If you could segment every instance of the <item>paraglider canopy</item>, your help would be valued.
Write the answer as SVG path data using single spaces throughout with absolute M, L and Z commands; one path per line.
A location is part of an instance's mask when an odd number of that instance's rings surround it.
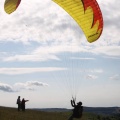
M 5 0 L 4 7 L 5 12 L 8 14 L 10 14 L 15 11 L 18 7 L 21 1 L 22 0 Z
M 102 32 L 103 28 L 103 20 L 102 16 L 101 11 L 96 0 L 52 0 L 64 9 L 78 24 L 82 29 L 89 43 L 96 41 L 100 36 Z

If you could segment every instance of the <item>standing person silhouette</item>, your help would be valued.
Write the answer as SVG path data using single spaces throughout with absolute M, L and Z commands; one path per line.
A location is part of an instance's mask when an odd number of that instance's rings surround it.
M 18 107 L 18 111 L 20 111 L 21 107 L 21 103 L 20 96 L 18 96 L 17 101 Z
M 25 102 L 26 102 L 30 100 L 25 100 L 23 97 L 21 104 L 22 111 L 25 111 Z
M 83 109 L 82 102 L 78 102 L 76 106 L 74 98 L 72 101 L 71 99 L 71 104 L 73 108 L 74 106 L 73 112 L 69 119 L 67 120 L 73 120 L 73 118 L 81 118 L 82 116 Z

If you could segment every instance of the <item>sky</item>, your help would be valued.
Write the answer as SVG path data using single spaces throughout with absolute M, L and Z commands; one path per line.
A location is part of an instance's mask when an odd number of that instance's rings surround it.
M 17 10 L 13 13 L 9 15 L 4 11 L 4 0 L 0 0 L 0 45 L 0 106 L 17 107 L 16 102 L 17 97 L 20 96 L 30 101 L 26 103 L 26 108 L 71 108 L 70 101 L 72 97 L 76 97 L 76 102 L 81 101 L 83 102 L 83 106 L 96 107 L 105 107 L 120 106 L 120 61 L 120 40 L 119 36 L 120 32 L 120 24 L 119 20 L 120 16 L 120 0 L 97 0 L 102 12 L 104 22 L 104 26 L 103 31 L 101 37 L 97 41 L 92 43 L 88 43 L 86 39 L 84 34 L 81 29 L 73 19 L 64 10 L 51 0 L 46 0 L 42 1 L 38 0 L 22 0 L 20 5 Z

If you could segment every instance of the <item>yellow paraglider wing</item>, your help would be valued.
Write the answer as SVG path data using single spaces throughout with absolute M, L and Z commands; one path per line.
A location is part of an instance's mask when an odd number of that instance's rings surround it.
M 4 5 L 4 9 L 6 13 L 10 14 L 16 10 L 19 5 L 21 1 L 22 0 L 6 0 Z
M 100 36 L 102 32 L 103 28 L 103 20 L 101 11 L 96 0 L 52 0 L 64 9 L 72 18 L 76 21 L 83 31 L 89 43 L 96 41 Z

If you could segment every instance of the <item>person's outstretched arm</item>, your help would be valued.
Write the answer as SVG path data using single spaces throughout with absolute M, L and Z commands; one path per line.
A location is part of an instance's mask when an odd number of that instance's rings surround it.
M 75 107 L 75 101 L 73 100 L 71 100 L 71 103 L 72 107 Z
M 25 100 L 25 102 L 29 101 L 30 100 Z
M 73 98 L 73 102 L 74 106 L 76 106 L 75 101 Z

